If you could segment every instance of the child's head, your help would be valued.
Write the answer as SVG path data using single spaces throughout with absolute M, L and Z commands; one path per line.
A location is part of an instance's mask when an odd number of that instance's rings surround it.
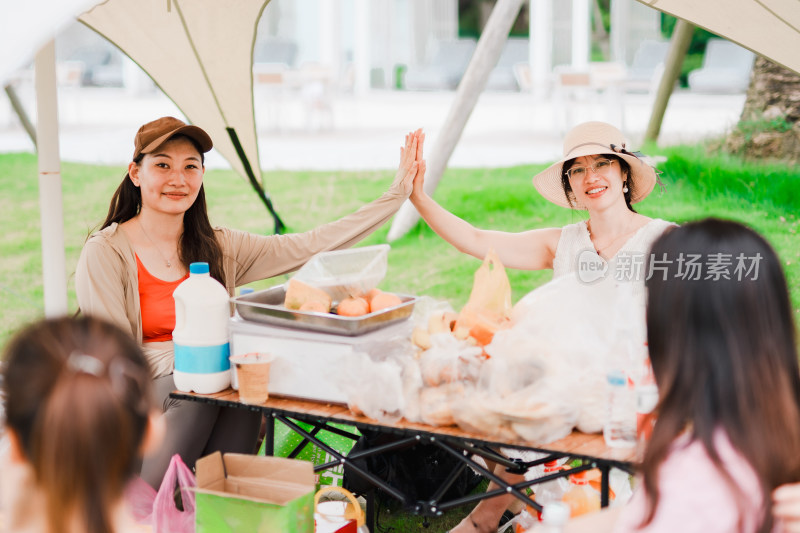
M 91 532 L 110 532 L 109 511 L 122 496 L 126 485 L 138 466 L 151 413 L 151 381 L 146 360 L 136 342 L 127 334 L 111 324 L 92 317 L 45 320 L 32 324 L 17 334 L 6 347 L 3 387 L 5 391 L 7 426 L 12 442 L 12 453 L 31 466 L 36 486 L 43 493 L 47 503 L 47 515 L 51 530 L 56 531 L 66 518 L 75 519 Z
M 718 467 L 722 465 L 714 449 L 714 432 L 723 430 L 736 450 L 749 462 L 761 480 L 762 500 L 769 506 L 769 491 L 782 483 L 799 480 L 800 472 L 800 381 L 794 325 L 787 286 L 779 258 L 767 242 L 753 230 L 735 222 L 707 219 L 670 229 L 653 244 L 649 261 L 647 316 L 648 343 L 653 370 L 659 389 L 658 419 L 645 456 L 643 474 L 653 476 L 675 438 L 686 431 L 693 440 L 701 441 Z M 654 488 L 654 479 L 645 482 L 651 495 Z

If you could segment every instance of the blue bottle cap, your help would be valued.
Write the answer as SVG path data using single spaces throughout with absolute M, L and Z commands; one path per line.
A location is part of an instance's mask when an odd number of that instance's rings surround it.
M 190 274 L 209 274 L 209 264 L 206 262 L 195 262 L 190 264 Z
M 622 386 L 626 385 L 627 380 L 624 374 L 620 371 L 612 371 L 607 374 L 607 380 L 610 385 L 615 386 Z
M 254 289 L 250 287 L 242 287 L 239 292 L 240 295 L 244 295 L 253 293 L 254 291 Z

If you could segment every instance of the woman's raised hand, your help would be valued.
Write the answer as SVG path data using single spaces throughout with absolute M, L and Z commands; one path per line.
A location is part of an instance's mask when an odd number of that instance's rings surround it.
M 773 515 L 777 526 L 772 530 L 784 533 L 796 533 L 800 532 L 800 483 L 782 485 L 774 490 L 772 495 L 773 499 Z
M 412 191 L 414 181 L 418 171 L 419 165 L 416 159 L 418 149 L 419 139 L 423 131 L 419 129 L 414 132 L 407 134 L 405 140 L 405 146 L 400 148 L 400 163 L 393 183 L 392 188 L 399 187 L 406 196 L 410 195 Z
M 413 189 L 411 193 L 411 198 L 412 202 L 424 196 L 424 180 L 426 169 L 426 162 L 423 158 L 423 149 L 425 137 L 425 133 L 420 133 L 418 141 L 415 159 L 418 166 L 417 172 L 413 182 Z

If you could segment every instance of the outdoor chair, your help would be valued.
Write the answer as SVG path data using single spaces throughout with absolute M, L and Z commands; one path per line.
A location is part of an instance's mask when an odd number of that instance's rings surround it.
M 284 65 L 288 68 L 294 67 L 298 51 L 298 44 L 290 40 L 278 38 L 267 38 L 269 39 L 258 40 L 254 48 L 253 59 L 253 64 L 280 64 Z
M 709 39 L 703 60 L 702 68 L 691 71 L 688 76 L 688 84 L 690 89 L 695 92 L 710 93 L 741 93 L 746 91 L 749 85 L 750 75 L 754 60 L 754 54 L 748 50 L 732 42 L 722 39 Z
M 553 69 L 554 81 L 554 89 L 553 94 L 558 123 L 562 135 L 575 125 L 573 117 L 576 113 L 576 107 L 589 105 L 588 109 L 576 114 L 585 117 L 586 110 L 592 112 L 597 107 L 604 109 L 604 116 L 597 119 L 619 124 L 624 124 L 624 108 L 622 87 L 625 79 L 626 72 L 625 67 L 622 63 L 612 62 L 592 62 L 583 70 L 576 70 L 568 65 L 557 66 Z
M 529 48 L 529 40 L 524 38 L 509 38 L 505 44 L 496 66 L 490 73 L 486 85 L 486 89 L 490 90 L 509 91 L 518 91 L 522 88 L 519 84 L 514 71 L 515 65 L 521 64 L 525 65 L 528 64 Z
M 635 53 L 631 64 L 627 71 L 624 83 L 625 92 L 635 92 L 652 93 L 657 86 L 663 73 L 664 65 L 669 49 L 669 41 L 644 40 L 640 44 Z
M 410 66 L 404 76 L 404 88 L 411 90 L 451 90 L 457 87 L 466 70 L 477 44 L 476 39 L 443 40 L 436 43 L 431 58 L 427 65 L 418 67 Z

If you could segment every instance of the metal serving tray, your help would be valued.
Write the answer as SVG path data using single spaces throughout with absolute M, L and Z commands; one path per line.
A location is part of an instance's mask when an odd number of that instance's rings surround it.
M 400 305 L 358 317 L 346 317 L 333 314 L 290 310 L 284 307 L 285 293 L 285 285 L 280 285 L 264 290 L 232 298 L 240 317 L 245 320 L 286 327 L 350 336 L 357 336 L 407 319 L 412 313 L 417 297 L 412 295 L 398 294 L 402 301 Z

